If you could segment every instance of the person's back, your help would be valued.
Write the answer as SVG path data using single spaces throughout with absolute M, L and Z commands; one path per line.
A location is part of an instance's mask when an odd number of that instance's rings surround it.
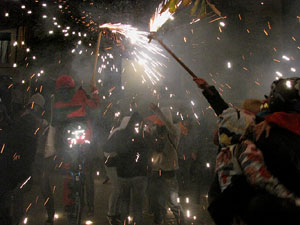
M 84 140 L 82 139 L 77 140 L 77 136 L 75 142 L 81 141 L 85 145 L 80 145 L 80 150 L 84 150 L 85 164 L 85 185 L 86 195 L 89 214 L 92 215 L 94 210 L 94 190 L 93 167 L 94 154 L 91 147 L 87 147 L 85 143 L 89 143 L 93 144 L 93 138 L 92 127 L 89 118 L 89 109 L 94 109 L 99 107 L 99 97 L 97 88 L 93 85 L 91 87 L 92 95 L 91 99 L 81 87 L 76 90 L 75 87 L 75 82 L 71 76 L 67 75 L 61 75 L 56 81 L 56 88 L 54 96 L 54 106 L 53 125 L 56 129 L 55 140 L 58 153 L 62 155 L 64 159 L 64 167 L 67 171 L 70 169 L 77 156 L 65 150 L 70 146 L 68 139 L 73 138 L 72 133 L 67 133 L 72 129 L 79 129 L 84 131 Z M 72 215 L 72 206 L 75 200 L 71 197 L 72 190 L 68 187 L 72 178 L 68 175 L 65 180 L 64 193 L 64 201 L 65 209 Z
M 300 153 L 299 149 L 300 143 L 300 135 L 292 132 L 280 127 L 276 126 L 271 129 L 269 137 L 262 136 L 256 143 L 257 146 L 263 153 L 266 164 L 271 173 L 275 176 L 291 191 L 300 197 Z
M 125 145 L 122 147 L 120 146 L 118 153 L 120 160 L 117 167 L 118 176 L 124 178 L 140 176 L 147 176 L 147 165 L 148 161 L 147 157 L 148 155 L 145 142 L 141 135 L 128 134 L 128 130 L 120 130 L 118 134 L 120 142 L 116 142 L 121 145 Z
M 22 201 L 23 192 L 29 188 L 30 186 L 28 181 L 31 179 L 31 169 L 35 156 L 37 148 L 37 134 L 39 131 L 38 118 L 41 117 L 42 111 L 45 101 L 43 97 L 39 94 L 36 94 L 31 97 L 26 110 L 17 121 L 14 122 L 4 130 L 5 134 L 1 138 L 6 142 L 2 144 L 1 152 L 2 156 L 1 158 L 0 187 L 0 200 L 1 204 L 0 211 L 0 220 L 2 225 L 3 215 L 9 220 L 17 222 L 21 219 L 23 211 L 23 199 Z M 3 214 L 5 210 L 6 215 Z
M 277 177 L 287 188 L 299 197 L 300 195 L 300 153 L 299 149 L 300 139 L 300 78 L 295 77 L 295 78 L 282 79 L 274 81 L 272 84 L 269 99 L 269 115 L 265 116 L 263 123 L 268 124 L 271 128 L 268 137 L 265 135 L 261 135 L 259 139 L 256 143 L 257 146 L 263 153 L 266 164 L 271 173 Z

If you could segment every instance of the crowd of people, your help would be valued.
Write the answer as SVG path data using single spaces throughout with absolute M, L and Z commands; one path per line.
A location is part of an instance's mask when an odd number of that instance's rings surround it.
M 145 117 L 136 111 L 122 118 L 119 125 L 107 133 L 107 137 L 100 142 L 97 136 L 100 128 L 91 115 L 101 107 L 99 93 L 95 85 L 91 83 L 91 95 L 87 94 L 83 88 L 76 89 L 75 81 L 68 75 L 61 75 L 56 82 L 56 89 L 49 99 L 50 110 L 45 113 L 45 98 L 39 93 L 34 93 L 24 107 L 13 117 L 9 109 L 10 101 L 7 90 L 9 82 L 1 88 L 0 117 L 0 224 L 6 225 L 17 224 L 22 216 L 23 207 L 22 202 L 23 195 L 30 186 L 33 175 L 38 177 L 48 216 L 46 225 L 53 225 L 55 211 L 53 194 L 49 177 L 53 169 L 62 167 L 64 171 L 64 208 L 68 215 L 70 225 L 77 223 L 73 221 L 75 200 L 74 193 L 74 179 L 68 171 L 72 170 L 77 159 L 67 149 L 79 144 L 84 154 L 84 181 L 88 213 L 91 217 L 94 213 L 94 175 L 97 164 L 103 165 L 107 179 L 112 185 L 107 212 L 108 221 L 112 225 L 132 223 L 138 225 L 144 224 L 143 213 L 146 196 L 149 203 L 149 210 L 154 214 L 153 225 L 164 225 L 168 207 L 172 212 L 178 225 L 187 224 L 185 213 L 177 200 L 181 192 L 192 186 L 191 175 L 197 178 L 203 169 L 193 169 L 197 161 L 201 160 L 201 153 L 195 146 L 197 136 L 189 131 L 191 120 L 176 123 L 169 108 L 148 103 L 153 115 Z M 267 99 L 246 99 L 239 109 L 225 102 L 216 89 L 201 78 L 194 78 L 194 82 L 202 90 L 204 96 L 218 117 L 218 125 L 214 140 L 217 150 L 215 173 L 208 192 L 209 212 L 216 225 L 240 224 L 255 225 L 300 224 L 300 172 L 299 168 L 300 158 L 299 146 L 300 140 L 300 78 L 279 79 L 272 83 L 270 93 Z M 75 137 L 66 138 L 66 134 L 74 134 L 69 126 L 75 124 L 76 128 Z M 12 213 L 12 205 L 17 205 L 19 213 Z M 200 189 L 198 180 L 195 188 Z M 199 201 L 199 189 L 196 195 Z

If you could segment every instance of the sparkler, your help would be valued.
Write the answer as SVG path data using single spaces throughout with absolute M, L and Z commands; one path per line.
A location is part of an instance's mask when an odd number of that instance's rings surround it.
M 163 51 L 158 45 L 154 44 L 148 45 L 148 40 L 149 32 L 139 30 L 131 25 L 118 23 L 116 24 L 107 23 L 100 26 L 101 29 L 110 29 L 113 33 L 117 33 L 123 36 L 130 41 L 133 46 L 134 44 L 133 50 L 130 54 L 134 57 L 134 61 L 143 66 L 146 75 L 153 85 L 157 83 L 163 75 L 159 72 L 159 68 L 165 65 L 160 62 L 157 58 L 152 56 L 158 56 L 163 58 L 167 58 L 163 53 Z M 133 62 L 132 66 L 135 71 L 137 71 Z
M 171 13 L 168 9 L 163 12 L 162 12 L 164 4 L 165 6 L 166 1 L 165 2 L 161 2 L 160 4 L 153 15 L 150 20 L 149 27 L 150 32 L 157 32 L 159 28 L 163 26 L 169 19 L 173 20 L 174 19 L 173 15 L 175 14 L 173 13 Z M 177 4 L 177 8 L 181 3 L 183 1 L 178 1 L 180 2 Z

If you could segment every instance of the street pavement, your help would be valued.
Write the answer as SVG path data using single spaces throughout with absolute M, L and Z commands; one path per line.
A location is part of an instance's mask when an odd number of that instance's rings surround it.
M 86 206 L 83 215 L 82 224 L 105 225 L 109 225 L 109 224 L 106 218 L 106 214 L 108 205 L 108 200 L 110 193 L 111 183 L 103 184 L 103 179 L 95 174 L 95 212 L 93 217 L 87 217 Z M 33 181 L 32 189 L 25 195 L 24 201 L 25 199 L 24 205 L 27 212 L 21 222 L 21 224 L 36 225 L 44 225 L 46 218 L 46 212 L 43 205 L 44 203 L 44 199 L 42 199 L 40 190 L 37 181 Z M 189 215 L 188 224 L 201 225 L 214 225 L 206 210 L 207 204 L 207 197 L 204 193 L 201 197 L 200 204 L 196 204 L 193 200 L 184 195 L 179 198 L 187 217 Z M 55 200 L 55 208 L 56 212 L 55 217 L 55 225 L 68 225 L 66 215 L 64 212 L 62 201 L 63 197 L 62 193 L 63 185 L 63 175 L 55 173 L 51 177 L 52 186 L 55 186 L 55 192 L 54 196 Z M 152 225 L 153 217 L 145 205 L 144 215 L 145 225 Z M 176 224 L 171 212 L 169 210 L 168 214 L 166 224 Z

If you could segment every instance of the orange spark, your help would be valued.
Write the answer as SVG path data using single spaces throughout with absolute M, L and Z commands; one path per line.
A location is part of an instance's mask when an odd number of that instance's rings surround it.
M 273 61 L 280 63 L 280 60 L 276 59 L 273 59 Z
M 226 86 L 230 89 L 231 89 L 231 86 L 229 84 L 225 83 Z
M 45 202 L 44 201 L 44 206 L 48 203 L 49 199 L 49 198 L 48 196 Z
M 35 132 L 34 131 L 34 135 L 36 135 L 40 128 L 37 128 Z
M 26 209 L 26 211 L 27 213 L 30 207 L 31 207 L 32 203 L 30 203 Z
M 266 36 L 270 35 L 268 33 L 264 28 L 264 32 Z
M 36 205 L 39 199 L 39 196 L 36 196 L 36 201 L 35 199 Z
M 221 19 L 226 19 L 228 17 L 224 16 L 225 17 L 219 17 L 208 22 L 211 23 L 212 23 Z
M 3 153 L 5 146 L 5 145 L 4 143 L 1 149 L 1 155 Z

